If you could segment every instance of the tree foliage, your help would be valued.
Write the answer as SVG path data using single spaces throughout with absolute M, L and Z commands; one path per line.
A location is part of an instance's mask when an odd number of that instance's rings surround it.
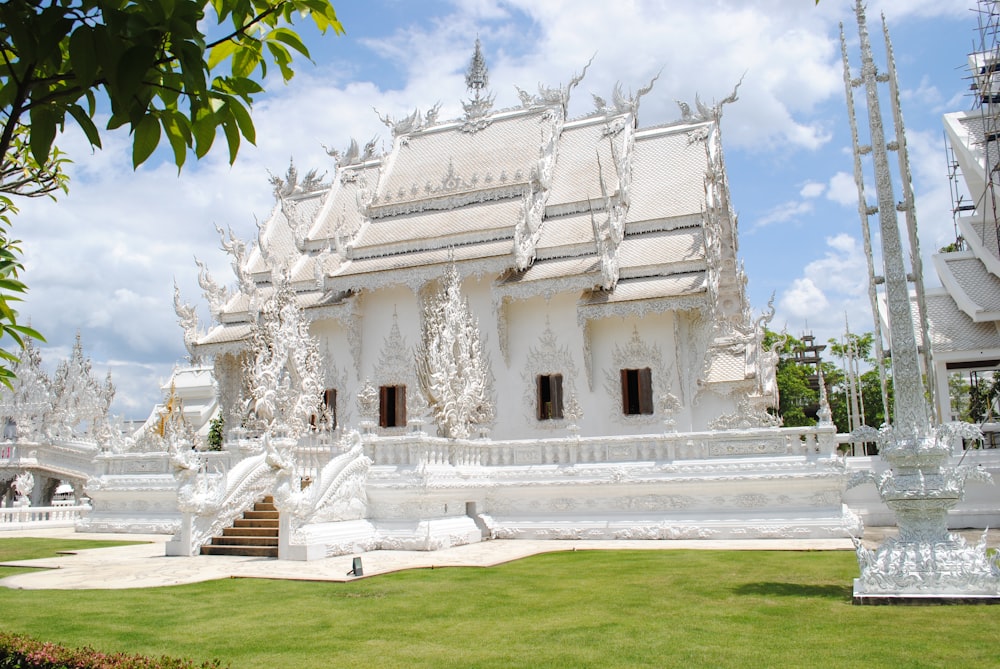
M 820 365 L 833 420 L 839 432 L 849 432 L 851 428 L 849 417 L 851 409 L 848 378 L 844 367 L 850 353 L 858 358 L 863 371 L 859 374 L 857 387 L 861 390 L 857 406 L 863 415 L 860 423 L 879 428 L 886 420 L 882 403 L 879 376 L 872 353 L 874 346 L 874 334 L 869 332 L 859 335 L 851 333 L 845 342 L 829 340 L 826 349 L 834 360 L 822 361 Z M 816 374 L 815 364 L 802 364 L 796 357 L 796 352 L 804 350 L 805 343 L 793 337 L 767 331 L 764 344 L 768 346 L 783 337 L 784 341 L 778 349 L 779 361 L 776 376 L 779 392 L 778 412 L 786 426 L 812 425 L 817 422 L 815 412 L 820 402 L 819 389 L 810 384 L 810 378 Z M 891 409 L 892 386 L 889 380 L 888 389 Z
M 110 108 L 106 129 L 128 126 L 133 139 L 132 166 L 145 162 L 165 136 L 173 151 L 175 164 L 182 166 L 190 149 L 200 158 L 209 151 L 220 128 L 227 141 L 230 161 L 235 160 L 242 138 L 254 143 L 255 134 L 249 111 L 253 96 L 264 91 L 257 77 L 266 76 L 268 63 L 276 65 L 285 81 L 292 79 L 292 53 L 310 56 L 299 35 L 288 26 L 298 14 L 309 14 L 320 31 L 344 32 L 328 0 L 52 0 L 45 2 L 14 1 L 0 5 L 0 104 L 4 116 L 0 147 L 5 157 L 14 149 L 18 129 L 26 127 L 31 157 L 37 165 L 48 165 L 56 135 L 69 121 L 78 125 L 92 146 L 101 147 L 101 134 L 95 122 L 99 100 Z
M 249 112 L 254 96 L 262 92 L 269 65 L 276 66 L 285 82 L 293 77 L 293 55 L 310 56 L 307 47 L 291 26 L 296 17 L 310 16 L 320 32 L 344 33 L 330 0 L 10 0 L 0 3 L 0 293 L 0 329 L 20 345 L 22 335 L 41 336 L 17 323 L 17 313 L 10 306 L 26 288 L 17 275 L 22 270 L 18 243 L 7 236 L 16 208 L 11 196 L 34 197 L 67 189 L 62 167 L 67 158 L 55 147 L 56 136 L 75 123 L 93 148 L 101 148 L 102 130 L 127 129 L 131 136 L 133 168 L 147 161 L 165 137 L 179 170 L 191 152 L 199 159 L 208 153 L 219 133 L 225 138 L 230 162 L 234 161 L 243 140 L 255 143 L 255 129 Z M 0 381 L 9 382 L 11 353 L 0 350 Z

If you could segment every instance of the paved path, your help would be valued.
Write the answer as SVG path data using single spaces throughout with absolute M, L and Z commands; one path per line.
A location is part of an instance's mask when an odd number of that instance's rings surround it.
M 575 550 L 661 550 L 684 549 L 722 550 L 854 550 L 850 539 L 772 540 L 560 541 L 495 540 L 437 551 L 375 551 L 305 562 L 261 558 L 220 556 L 166 557 L 164 543 L 170 538 L 164 535 L 126 535 L 74 533 L 72 529 L 4 532 L 0 537 L 33 536 L 62 538 L 147 541 L 139 545 L 83 550 L 51 558 L 2 563 L 2 566 L 26 566 L 42 568 L 35 572 L 19 574 L 0 580 L 0 586 L 23 589 L 118 589 L 174 585 L 225 578 L 257 578 L 332 581 L 349 581 L 357 578 L 348 574 L 354 557 L 361 557 L 365 577 L 407 569 L 464 566 L 490 566 L 540 553 Z

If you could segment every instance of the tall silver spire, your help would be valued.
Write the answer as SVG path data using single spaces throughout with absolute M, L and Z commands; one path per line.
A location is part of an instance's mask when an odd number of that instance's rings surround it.
M 477 37 L 474 52 L 465 76 L 467 88 L 473 95 L 472 100 L 462 103 L 466 116 L 462 130 L 468 132 L 475 132 L 488 126 L 490 122 L 489 115 L 492 109 L 494 97 L 488 90 L 489 76 L 488 68 L 483 54 L 480 40 Z

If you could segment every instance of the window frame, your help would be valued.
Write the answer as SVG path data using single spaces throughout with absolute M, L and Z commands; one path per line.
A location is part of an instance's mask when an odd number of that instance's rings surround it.
M 620 370 L 622 407 L 622 413 L 626 416 L 648 416 L 654 414 L 651 367 L 641 368 L 624 368 Z
M 537 421 L 560 420 L 564 419 L 563 392 L 563 374 L 536 374 L 536 417 Z
M 407 423 L 406 413 L 406 384 L 390 384 L 379 386 L 379 427 L 384 428 L 398 428 L 405 427 Z

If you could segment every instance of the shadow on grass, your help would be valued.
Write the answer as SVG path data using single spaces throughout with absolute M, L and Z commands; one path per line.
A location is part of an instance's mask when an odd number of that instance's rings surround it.
M 824 585 L 778 582 L 760 582 L 758 583 L 747 583 L 734 588 L 734 593 L 742 595 L 785 596 L 796 597 L 815 597 L 831 599 L 840 599 L 850 601 L 853 596 L 853 590 L 851 584 L 839 585 Z

